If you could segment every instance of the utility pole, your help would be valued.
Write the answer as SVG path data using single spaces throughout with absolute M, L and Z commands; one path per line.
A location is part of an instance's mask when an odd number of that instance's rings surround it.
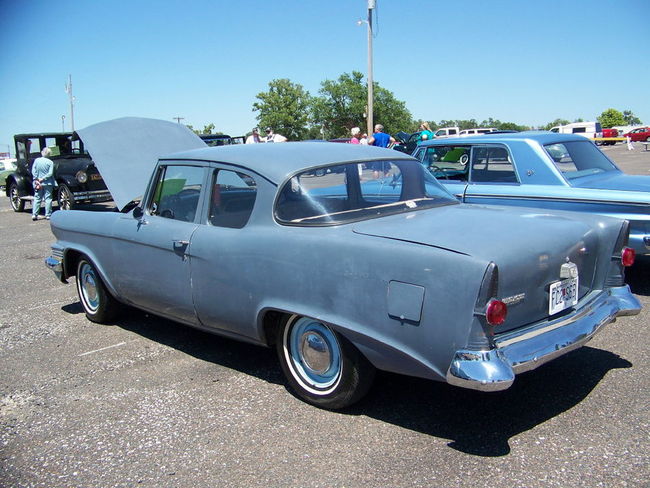
M 71 131 L 74 132 L 74 106 L 75 98 L 73 95 L 72 90 L 72 86 L 71 75 L 70 73 L 68 84 L 67 82 L 65 88 L 66 94 L 67 92 L 69 96 L 70 108 L 70 117 Z
M 183 117 L 173 117 L 173 119 L 177 121 L 177 123 L 181 124 L 181 120 L 182 120 L 186 119 Z
M 368 17 L 367 21 L 368 29 L 368 59 L 367 82 L 367 133 L 370 138 L 374 128 L 373 113 L 374 88 L 373 83 L 373 56 L 372 39 L 373 35 L 372 30 L 372 11 L 376 6 L 376 0 L 368 0 Z

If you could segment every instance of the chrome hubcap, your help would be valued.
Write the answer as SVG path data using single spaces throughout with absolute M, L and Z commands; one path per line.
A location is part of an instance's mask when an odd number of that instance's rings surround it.
M 331 356 L 329 348 L 324 338 L 314 332 L 305 332 L 301 339 L 301 353 L 305 366 L 313 372 L 321 375 L 325 373 L 331 364 Z
M 341 377 L 342 359 L 342 353 L 335 332 L 323 323 L 307 317 L 299 317 L 285 331 L 285 353 L 294 377 L 305 388 L 315 394 L 324 395 L 336 388 Z
M 81 289 L 84 301 L 89 309 L 95 311 L 99 305 L 99 298 L 98 296 L 96 279 L 94 271 L 88 264 L 84 264 L 80 273 L 81 285 Z

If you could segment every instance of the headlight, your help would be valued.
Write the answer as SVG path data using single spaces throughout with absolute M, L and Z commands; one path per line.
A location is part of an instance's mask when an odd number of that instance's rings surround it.
M 76 178 L 79 183 L 84 183 L 87 181 L 88 177 L 86 172 L 82 170 L 81 170 L 76 173 Z

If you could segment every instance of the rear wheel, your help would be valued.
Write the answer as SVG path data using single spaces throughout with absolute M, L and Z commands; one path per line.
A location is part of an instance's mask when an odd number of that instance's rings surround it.
M 110 294 L 106 288 L 93 263 L 87 257 L 82 257 L 79 261 L 77 267 L 76 280 L 78 295 L 86 315 L 89 320 L 99 323 L 105 323 L 109 322 L 115 318 L 119 311 L 119 304 Z
M 61 184 L 58 188 L 57 195 L 57 199 L 58 205 L 60 210 L 70 210 L 74 208 L 74 196 L 72 192 L 67 185 Z
M 25 205 L 25 201 L 21 199 L 19 193 L 17 185 L 15 182 L 11 182 L 9 190 L 9 196 L 12 209 L 16 212 L 23 212 Z
M 294 315 L 285 320 L 279 329 L 276 344 L 281 365 L 291 387 L 300 397 L 309 403 L 323 408 L 338 409 L 351 405 L 363 397 L 371 386 L 375 371 L 373 366 L 366 359 L 352 344 L 326 324 L 308 317 Z

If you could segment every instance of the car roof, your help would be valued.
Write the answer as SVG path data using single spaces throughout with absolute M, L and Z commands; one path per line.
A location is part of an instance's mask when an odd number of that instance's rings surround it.
M 28 138 L 47 137 L 72 136 L 74 132 L 36 132 L 34 133 L 28 133 L 18 134 L 14 135 L 14 138 Z
M 524 131 L 526 132 L 506 133 L 488 133 L 479 135 L 460 138 L 454 138 L 436 139 L 429 141 L 423 142 L 418 146 L 461 144 L 477 144 L 492 142 L 498 142 L 535 141 L 542 145 L 556 143 L 574 141 L 589 141 L 584 136 L 577 134 L 560 134 L 547 131 Z
M 189 151 L 180 152 L 161 158 L 165 160 L 174 160 L 181 159 L 219 162 L 248 168 L 271 181 L 277 184 L 303 169 L 330 164 L 349 162 L 358 162 L 372 160 L 412 160 L 412 157 L 398 151 L 371 146 L 322 142 L 288 142 L 286 143 L 234 145 L 202 148 Z

